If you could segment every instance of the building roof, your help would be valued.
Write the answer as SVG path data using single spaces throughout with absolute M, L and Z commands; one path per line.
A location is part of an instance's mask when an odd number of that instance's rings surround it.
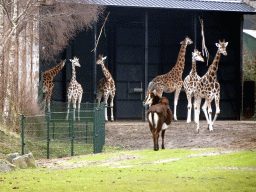
M 256 30 L 250 30 L 244 29 L 243 32 L 244 33 L 249 35 L 256 39 Z
M 255 9 L 251 7 L 245 3 L 240 1 L 231 1 L 221 0 L 223 1 L 215 0 L 155 0 L 157 1 L 151 0 L 95 0 L 96 3 L 101 5 L 110 6 L 132 7 L 149 8 L 159 8 L 174 9 L 199 10 L 220 11 L 236 12 L 249 13 L 256 13 Z

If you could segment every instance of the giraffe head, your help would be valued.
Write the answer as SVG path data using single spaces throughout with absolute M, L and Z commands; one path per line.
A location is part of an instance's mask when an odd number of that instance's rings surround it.
M 104 64 L 105 59 L 106 61 L 107 56 L 103 57 L 103 56 L 104 55 L 100 54 L 97 59 L 96 61 L 96 65 L 97 63 L 99 65 Z
M 184 40 L 180 42 L 180 44 L 184 44 L 188 45 L 193 44 L 193 42 L 187 35 Z
M 224 39 L 222 43 L 219 39 L 219 43 L 214 44 L 218 47 L 218 51 L 225 56 L 227 55 L 226 48 L 228 44 L 228 43 L 227 41 L 226 43 Z
M 202 57 L 201 52 L 200 52 L 196 49 L 195 48 L 193 53 L 192 51 L 192 59 L 195 59 L 193 60 L 204 62 L 204 58 Z
M 79 67 L 81 67 L 80 62 L 79 64 L 79 59 L 76 57 L 73 58 L 75 59 L 70 59 L 70 62 L 72 62 L 72 65 Z

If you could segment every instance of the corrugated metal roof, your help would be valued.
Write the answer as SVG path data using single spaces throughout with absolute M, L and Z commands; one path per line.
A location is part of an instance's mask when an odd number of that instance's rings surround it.
M 243 32 L 244 33 L 245 33 L 251 36 L 256 39 L 256 30 L 248 30 L 244 29 Z
M 239 12 L 250 13 L 256 13 L 255 9 L 242 2 L 238 1 L 228 1 L 206 0 L 95 0 L 98 4 L 108 6 L 118 6 L 137 7 L 158 8 L 177 9 L 198 10 L 223 11 Z

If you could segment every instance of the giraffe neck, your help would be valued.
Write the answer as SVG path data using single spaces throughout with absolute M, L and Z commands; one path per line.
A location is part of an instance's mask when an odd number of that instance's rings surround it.
M 109 71 L 105 66 L 104 64 L 101 64 L 102 70 L 103 73 L 107 80 L 113 79 L 112 78 L 112 76 Z
M 187 44 L 184 42 L 183 42 L 180 49 L 178 56 L 177 61 L 174 67 L 175 68 L 177 68 L 183 72 L 185 64 L 185 59 Z
M 192 59 L 192 68 L 191 73 L 196 73 L 196 61 L 193 57 Z
M 65 63 L 66 62 L 62 61 L 61 62 L 49 70 L 49 71 L 51 74 L 52 78 L 56 76 L 60 70 L 64 67 Z
M 220 55 L 219 49 L 216 54 L 212 64 L 211 65 L 208 70 L 208 74 L 212 75 L 210 76 L 215 76 L 216 78 L 217 74 L 218 66 L 220 59 L 221 53 Z
M 72 65 L 72 75 L 71 82 L 76 81 L 76 74 L 75 65 Z

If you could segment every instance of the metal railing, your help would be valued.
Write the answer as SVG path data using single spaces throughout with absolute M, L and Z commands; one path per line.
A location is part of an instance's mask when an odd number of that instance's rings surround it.
M 67 112 L 66 103 L 56 102 L 51 102 L 51 112 L 47 112 L 45 115 L 29 116 L 24 116 L 22 115 L 20 119 L 21 123 L 15 123 L 15 126 L 21 126 L 19 133 L 21 134 L 21 153 L 24 154 L 31 151 L 38 158 L 46 158 L 61 157 L 94 153 L 101 153 L 105 142 L 105 123 L 104 112 L 105 106 L 102 102 L 99 107 L 94 103 L 81 103 L 80 118 L 78 121 L 77 115 L 78 111 L 73 109 L 71 103 L 71 108 L 69 118 L 66 120 Z M 76 113 L 76 119 L 73 118 L 73 113 Z

